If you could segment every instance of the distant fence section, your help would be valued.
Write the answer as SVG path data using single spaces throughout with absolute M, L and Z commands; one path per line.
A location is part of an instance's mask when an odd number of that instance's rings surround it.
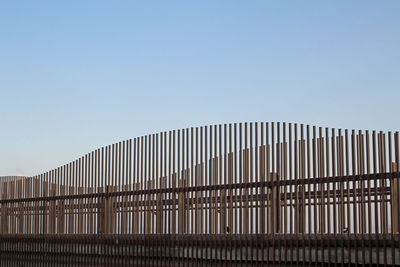
M 0 178 L 0 256 L 17 255 L 26 249 L 38 252 L 34 240 L 46 240 L 47 244 L 62 244 L 73 238 L 77 243 L 99 255 L 107 250 L 96 250 L 94 245 L 84 245 L 86 238 L 104 240 L 117 239 L 127 243 L 123 253 L 133 250 L 147 252 L 139 244 L 156 247 L 162 244 L 177 244 L 177 252 L 170 253 L 165 249 L 152 250 L 155 256 L 171 260 L 181 257 L 199 261 L 216 260 L 276 262 L 322 262 L 363 263 L 400 264 L 399 247 L 400 191 L 399 133 L 334 129 L 291 123 L 261 123 L 224 124 L 175 130 L 139 137 L 100 148 L 66 165 L 33 177 L 8 176 Z M 199 255 L 206 251 L 204 246 L 216 249 L 205 256 L 195 256 L 184 251 L 193 251 Z M 23 240 L 27 240 L 25 246 L 16 246 Z M 258 256 L 246 256 L 256 251 Z

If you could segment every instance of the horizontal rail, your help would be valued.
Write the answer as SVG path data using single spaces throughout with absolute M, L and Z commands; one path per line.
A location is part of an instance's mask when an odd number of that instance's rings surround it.
M 264 187 L 269 188 L 276 186 L 291 186 L 316 184 L 321 185 L 321 184 L 350 182 L 357 181 L 364 181 L 386 179 L 400 177 L 400 174 L 396 173 L 387 173 L 366 174 L 360 175 L 335 176 L 327 177 L 313 178 L 290 180 L 267 181 L 261 182 L 242 183 L 230 184 L 208 185 L 169 188 L 134 190 L 119 191 L 81 194 L 62 195 L 54 196 L 35 197 L 29 198 L 1 199 L 0 204 L 5 203 L 33 202 L 38 201 L 66 200 L 75 199 L 104 198 L 125 196 L 146 195 L 174 193 L 183 193 L 207 191 L 225 190 L 234 189 L 255 189 Z M 349 190 L 352 192 L 355 190 L 351 189 Z

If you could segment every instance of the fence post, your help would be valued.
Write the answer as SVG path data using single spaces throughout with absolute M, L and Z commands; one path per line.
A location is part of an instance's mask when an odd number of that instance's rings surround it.
M 97 230 L 99 234 L 104 234 L 105 232 L 105 211 L 106 207 L 105 206 L 106 204 L 105 197 L 100 197 L 97 199 L 98 203 L 98 211 L 97 226 Z M 102 193 L 103 193 L 103 187 L 99 187 L 99 192 Z
M 8 220 L 7 207 L 7 203 L 2 203 L 1 208 L 1 233 L 3 234 L 7 234 L 8 232 Z M 3 193 L 2 196 L 2 200 L 5 200 L 6 198 L 6 193 Z
M 305 220 L 304 213 L 304 209 L 305 195 L 303 186 L 298 186 L 298 195 L 301 196 L 298 200 L 299 201 L 298 206 L 299 207 L 294 207 L 295 209 L 295 229 L 297 234 L 302 233 L 304 232 Z
M 49 201 L 49 230 L 50 234 L 54 234 L 55 232 L 56 211 L 56 202 L 54 199 Z M 51 187 L 50 192 L 50 196 L 53 197 L 55 196 L 55 189 L 53 188 L 53 184 L 50 184 Z
M 157 195 L 157 206 L 156 210 L 157 210 L 156 214 L 157 226 L 157 233 L 160 234 L 162 233 L 163 229 L 163 194 L 159 193 Z M 165 176 L 164 178 L 163 176 L 161 179 L 160 185 L 161 183 L 161 188 L 165 188 L 166 180 Z
M 170 219 L 170 222 L 167 224 L 171 223 L 171 226 L 169 226 L 171 230 L 171 232 L 169 233 L 176 234 L 176 193 L 177 192 L 173 191 L 172 196 L 172 205 L 170 206 L 172 210 L 171 213 L 171 215 L 169 215 Z M 172 176 L 172 188 L 176 188 L 176 180 L 177 176 L 176 173 L 173 173 Z
M 393 177 L 391 180 L 391 197 L 392 217 L 392 232 L 396 234 L 399 233 L 399 204 L 400 200 L 399 191 L 399 177 Z M 393 173 L 397 173 L 398 171 L 398 167 L 396 163 L 392 163 L 391 168 L 391 172 Z
M 79 197 L 78 200 L 78 232 L 79 234 L 83 234 L 84 233 L 83 230 L 84 229 L 83 226 L 84 222 L 83 221 L 83 198 Z M 79 186 L 78 189 L 78 195 L 82 195 L 84 191 L 83 192 L 83 187 Z
M 112 231 L 112 220 L 111 216 L 112 212 L 112 197 L 109 197 L 108 194 L 110 191 L 110 187 L 112 186 L 106 186 L 106 194 L 107 194 L 104 200 L 105 204 L 104 205 L 104 222 L 105 232 L 106 234 L 110 234 Z
M 19 222 L 18 227 L 19 225 L 18 233 L 21 234 L 23 233 L 24 225 L 24 204 L 23 202 L 19 202 L 18 205 L 18 220 Z M 21 179 L 17 181 L 17 192 L 18 198 L 22 198 L 22 189 L 23 191 L 22 182 L 22 177 Z
M 64 199 L 60 199 L 58 202 L 57 209 L 58 230 L 58 233 L 64 234 L 65 230 L 65 201 Z M 59 187 L 63 195 L 65 195 L 65 186 L 63 185 Z
M 122 218 L 121 225 L 121 233 L 126 234 L 128 231 L 128 211 L 130 208 L 130 204 L 129 197 L 124 194 L 122 197 L 122 203 L 123 203 L 121 207 Z M 122 187 L 124 187 L 124 191 L 126 192 L 130 190 L 130 185 L 126 184 Z
M 140 199 L 138 194 L 135 194 L 134 197 L 134 221 L 133 219 L 134 227 L 133 226 L 135 235 L 136 234 L 139 234 L 140 230 L 139 224 L 140 222 L 139 218 L 140 212 Z M 140 183 L 134 183 L 135 192 L 140 190 Z
M 93 217 L 94 212 L 93 207 L 93 197 L 89 197 L 87 201 L 86 200 L 87 206 L 87 210 L 89 214 L 88 215 L 88 232 L 89 234 L 93 234 L 93 221 L 94 221 Z M 94 192 L 93 187 L 90 187 L 87 189 L 89 194 L 93 194 Z
M 151 194 L 147 193 L 149 194 L 146 194 L 146 199 L 145 203 L 146 209 L 145 207 L 146 213 L 146 217 L 145 215 L 146 221 L 146 225 L 145 230 L 146 228 L 146 234 L 150 234 L 152 230 L 152 225 L 151 221 L 152 217 L 152 212 L 153 206 L 152 208 Z M 147 183 L 147 188 L 150 189 L 152 188 L 152 180 L 148 180 Z
M 69 211 L 69 215 L 68 234 L 72 234 L 75 233 L 75 229 L 74 225 L 75 219 L 75 203 L 74 199 L 69 199 L 68 202 Z M 69 188 L 69 195 L 74 195 L 74 188 L 75 187 L 71 186 Z
M 43 234 L 47 234 L 48 232 L 48 221 L 47 214 L 48 204 L 47 202 L 49 201 L 43 201 L 43 210 L 42 217 L 43 221 L 42 228 L 42 232 Z M 48 195 L 48 183 L 49 182 L 45 181 L 43 183 L 43 196 L 47 197 Z
M 185 219 L 184 212 L 184 195 L 183 191 L 180 191 L 178 194 L 178 234 L 183 234 L 185 229 L 184 224 Z M 183 188 L 183 179 L 179 179 L 178 184 L 178 186 L 179 188 Z
M 271 203 L 271 207 L 269 212 L 268 221 L 269 233 L 270 233 L 274 234 L 279 233 L 280 211 L 280 198 L 279 185 L 277 184 L 272 184 L 270 187 Z M 271 182 L 275 182 L 278 181 L 278 174 L 276 173 L 271 173 L 270 176 L 271 178 Z

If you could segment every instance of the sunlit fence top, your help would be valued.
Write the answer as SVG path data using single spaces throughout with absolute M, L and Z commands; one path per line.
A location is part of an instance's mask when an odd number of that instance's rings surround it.
M 291 123 L 260 123 L 225 124 L 181 129 L 138 137 L 97 149 L 72 162 L 42 174 L 31 177 L 0 177 L 1 208 L 0 233 L 65 233 L 69 234 L 122 233 L 147 234 L 158 233 L 184 234 L 189 233 L 241 234 L 248 233 L 288 234 L 327 233 L 335 234 L 354 233 L 398 233 L 399 209 L 399 172 L 399 133 L 334 129 Z

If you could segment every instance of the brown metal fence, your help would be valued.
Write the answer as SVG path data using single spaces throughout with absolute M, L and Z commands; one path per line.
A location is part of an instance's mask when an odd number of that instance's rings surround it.
M 29 177 L 1 177 L 0 182 L 1 203 L 0 218 L 1 259 L 22 259 L 19 255 L 37 260 L 56 259 L 58 263 L 72 261 L 99 264 L 104 263 L 171 265 L 175 264 L 233 262 L 238 264 L 269 263 L 283 264 L 287 263 L 400 264 L 399 245 L 399 133 L 332 129 L 299 124 L 283 123 L 237 123 L 181 129 L 135 138 L 98 149 L 75 161 L 40 175 Z

